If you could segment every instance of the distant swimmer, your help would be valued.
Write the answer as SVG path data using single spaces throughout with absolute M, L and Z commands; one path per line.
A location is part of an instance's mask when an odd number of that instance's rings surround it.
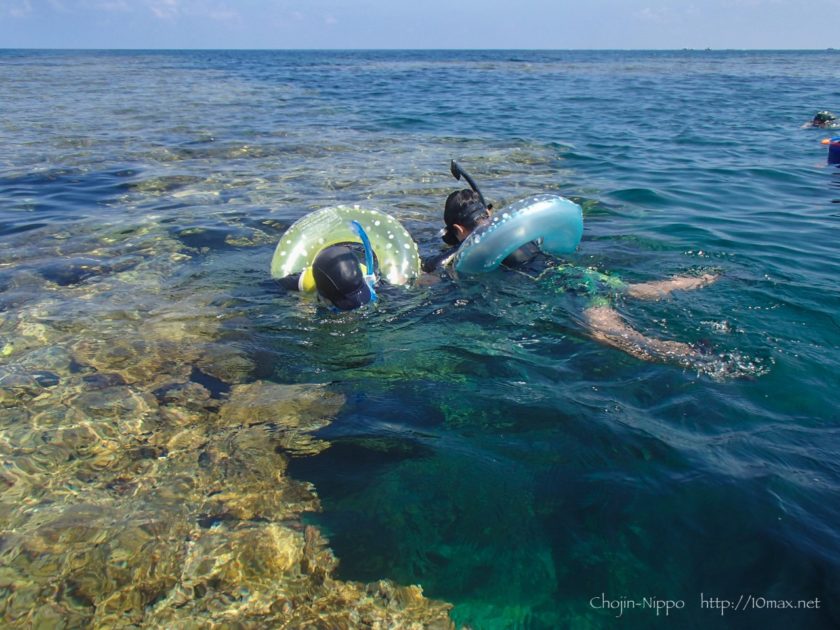
M 840 128 L 840 121 L 831 111 L 818 111 L 810 122 L 802 126 L 805 127 L 811 127 L 829 129 L 836 129 Z

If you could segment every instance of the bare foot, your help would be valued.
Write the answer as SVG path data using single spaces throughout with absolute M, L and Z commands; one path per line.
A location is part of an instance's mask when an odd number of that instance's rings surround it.
M 628 284 L 626 291 L 629 296 L 639 299 L 656 300 L 668 297 L 672 291 L 679 290 L 692 290 L 704 287 L 716 281 L 720 276 L 716 274 L 705 274 L 698 277 L 679 276 L 666 280 L 632 284 Z

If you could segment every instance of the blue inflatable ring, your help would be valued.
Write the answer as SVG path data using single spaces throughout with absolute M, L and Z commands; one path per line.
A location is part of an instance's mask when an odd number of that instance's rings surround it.
M 475 230 L 460 246 L 454 260 L 454 270 L 463 273 L 484 273 L 498 268 L 504 259 L 518 248 L 532 241 L 537 241 L 542 252 L 559 255 L 571 253 L 576 249 L 582 237 L 583 229 L 582 209 L 579 205 L 564 197 L 547 194 L 539 194 L 513 203 L 494 214 L 490 223 Z

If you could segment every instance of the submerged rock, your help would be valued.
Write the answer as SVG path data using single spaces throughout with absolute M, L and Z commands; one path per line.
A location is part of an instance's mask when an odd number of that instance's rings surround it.
M 220 419 L 223 424 L 230 425 L 238 424 L 247 425 L 274 423 L 285 429 L 294 429 L 300 431 L 314 431 L 327 425 L 344 404 L 344 396 L 333 392 L 321 385 L 289 385 L 260 381 L 248 384 L 234 386 L 230 394 L 229 402 L 220 409 Z
M 98 372 L 116 374 L 127 383 L 145 386 L 164 380 L 187 381 L 190 371 L 190 355 L 183 356 L 181 345 L 130 335 L 117 338 L 85 338 L 76 343 L 73 348 L 73 355 L 78 365 L 89 366 Z
M 229 346 L 213 345 L 203 349 L 199 356 L 195 359 L 194 366 L 204 374 L 224 383 L 241 383 L 247 380 L 254 368 L 253 361 L 239 349 Z
M 286 474 L 288 459 L 328 446 L 308 433 L 327 425 L 341 409 L 345 399 L 322 385 L 284 385 L 262 381 L 232 386 L 217 399 L 204 385 L 188 379 L 145 383 L 125 368 L 121 353 L 126 345 L 108 351 L 104 344 L 85 356 L 107 371 L 25 374 L 4 414 L 0 459 L 15 463 L 0 474 L 0 525 L 6 533 L 0 547 L 0 590 L 7 594 L 0 616 L 3 627 L 346 627 L 453 628 L 447 604 L 427 600 L 418 586 L 401 587 L 386 581 L 366 585 L 334 579 L 337 560 L 318 530 L 302 525 L 300 513 L 321 509 L 313 484 L 290 479 Z
M 311 455 L 319 453 L 328 447 L 328 443 L 308 434 L 328 425 L 344 403 L 344 397 L 328 390 L 320 385 L 286 385 L 260 381 L 250 384 L 233 386 L 229 401 L 220 408 L 219 421 L 226 426 L 237 426 L 270 425 L 277 449 L 296 455 Z
M 47 280 L 59 286 L 65 287 L 77 285 L 92 277 L 125 271 L 133 268 L 139 262 L 134 259 L 119 259 L 109 262 L 100 259 L 80 257 L 56 261 L 41 265 L 36 270 Z
M 189 623 L 208 628 L 221 624 L 230 627 L 280 627 L 377 628 L 455 629 L 449 617 L 450 605 L 426 599 L 418 586 L 400 587 L 386 581 L 367 585 L 334 580 L 331 576 L 338 563 L 315 528 L 308 527 L 303 533 L 269 524 L 253 524 L 229 534 L 220 529 L 202 533 L 191 545 L 180 582 L 149 616 L 154 625 L 161 627 L 180 627 Z
M 314 485 L 287 477 L 289 458 L 317 453 L 329 445 L 312 434 L 332 421 L 344 406 L 344 397 L 321 384 L 286 385 L 261 381 L 250 383 L 255 362 L 238 344 L 223 342 L 225 321 L 214 304 L 219 296 L 170 282 L 188 260 L 180 240 L 158 235 L 154 226 L 105 227 L 90 245 L 74 232 L 31 241 L 27 270 L 14 275 L 14 291 L 28 291 L 25 299 L 6 300 L 0 319 L 0 583 L 0 626 L 5 628 L 118 627 L 214 628 L 309 627 L 451 628 L 449 605 L 425 599 L 419 588 L 383 582 L 367 585 L 334 579 L 337 560 L 317 530 L 302 524 L 301 513 L 321 509 Z M 242 229 L 224 245 L 251 246 L 265 243 L 263 232 Z M 61 255 L 69 258 L 41 265 L 38 261 Z

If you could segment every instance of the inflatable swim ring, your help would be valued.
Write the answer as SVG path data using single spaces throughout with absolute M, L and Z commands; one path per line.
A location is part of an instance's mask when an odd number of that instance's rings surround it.
M 460 246 L 454 260 L 454 268 L 460 273 L 481 273 L 495 270 L 507 256 L 530 241 L 537 241 L 542 251 L 549 254 L 568 254 L 575 250 L 581 239 L 583 231 L 582 209 L 579 205 L 563 197 L 547 194 L 540 194 L 520 200 L 506 207 L 493 216 L 490 223 L 475 230 Z
M 361 208 L 357 206 L 334 206 L 313 212 L 296 221 L 282 236 L 275 250 L 271 263 L 271 277 L 280 278 L 301 272 L 310 267 L 317 254 L 326 247 L 339 243 L 362 243 L 359 233 L 352 224 L 353 220 L 358 222 L 368 236 L 371 248 L 377 260 L 381 277 L 391 284 L 405 285 L 420 274 L 420 260 L 417 245 L 402 225 L 394 218 L 378 210 Z M 314 286 L 306 282 L 304 287 L 314 291 Z

